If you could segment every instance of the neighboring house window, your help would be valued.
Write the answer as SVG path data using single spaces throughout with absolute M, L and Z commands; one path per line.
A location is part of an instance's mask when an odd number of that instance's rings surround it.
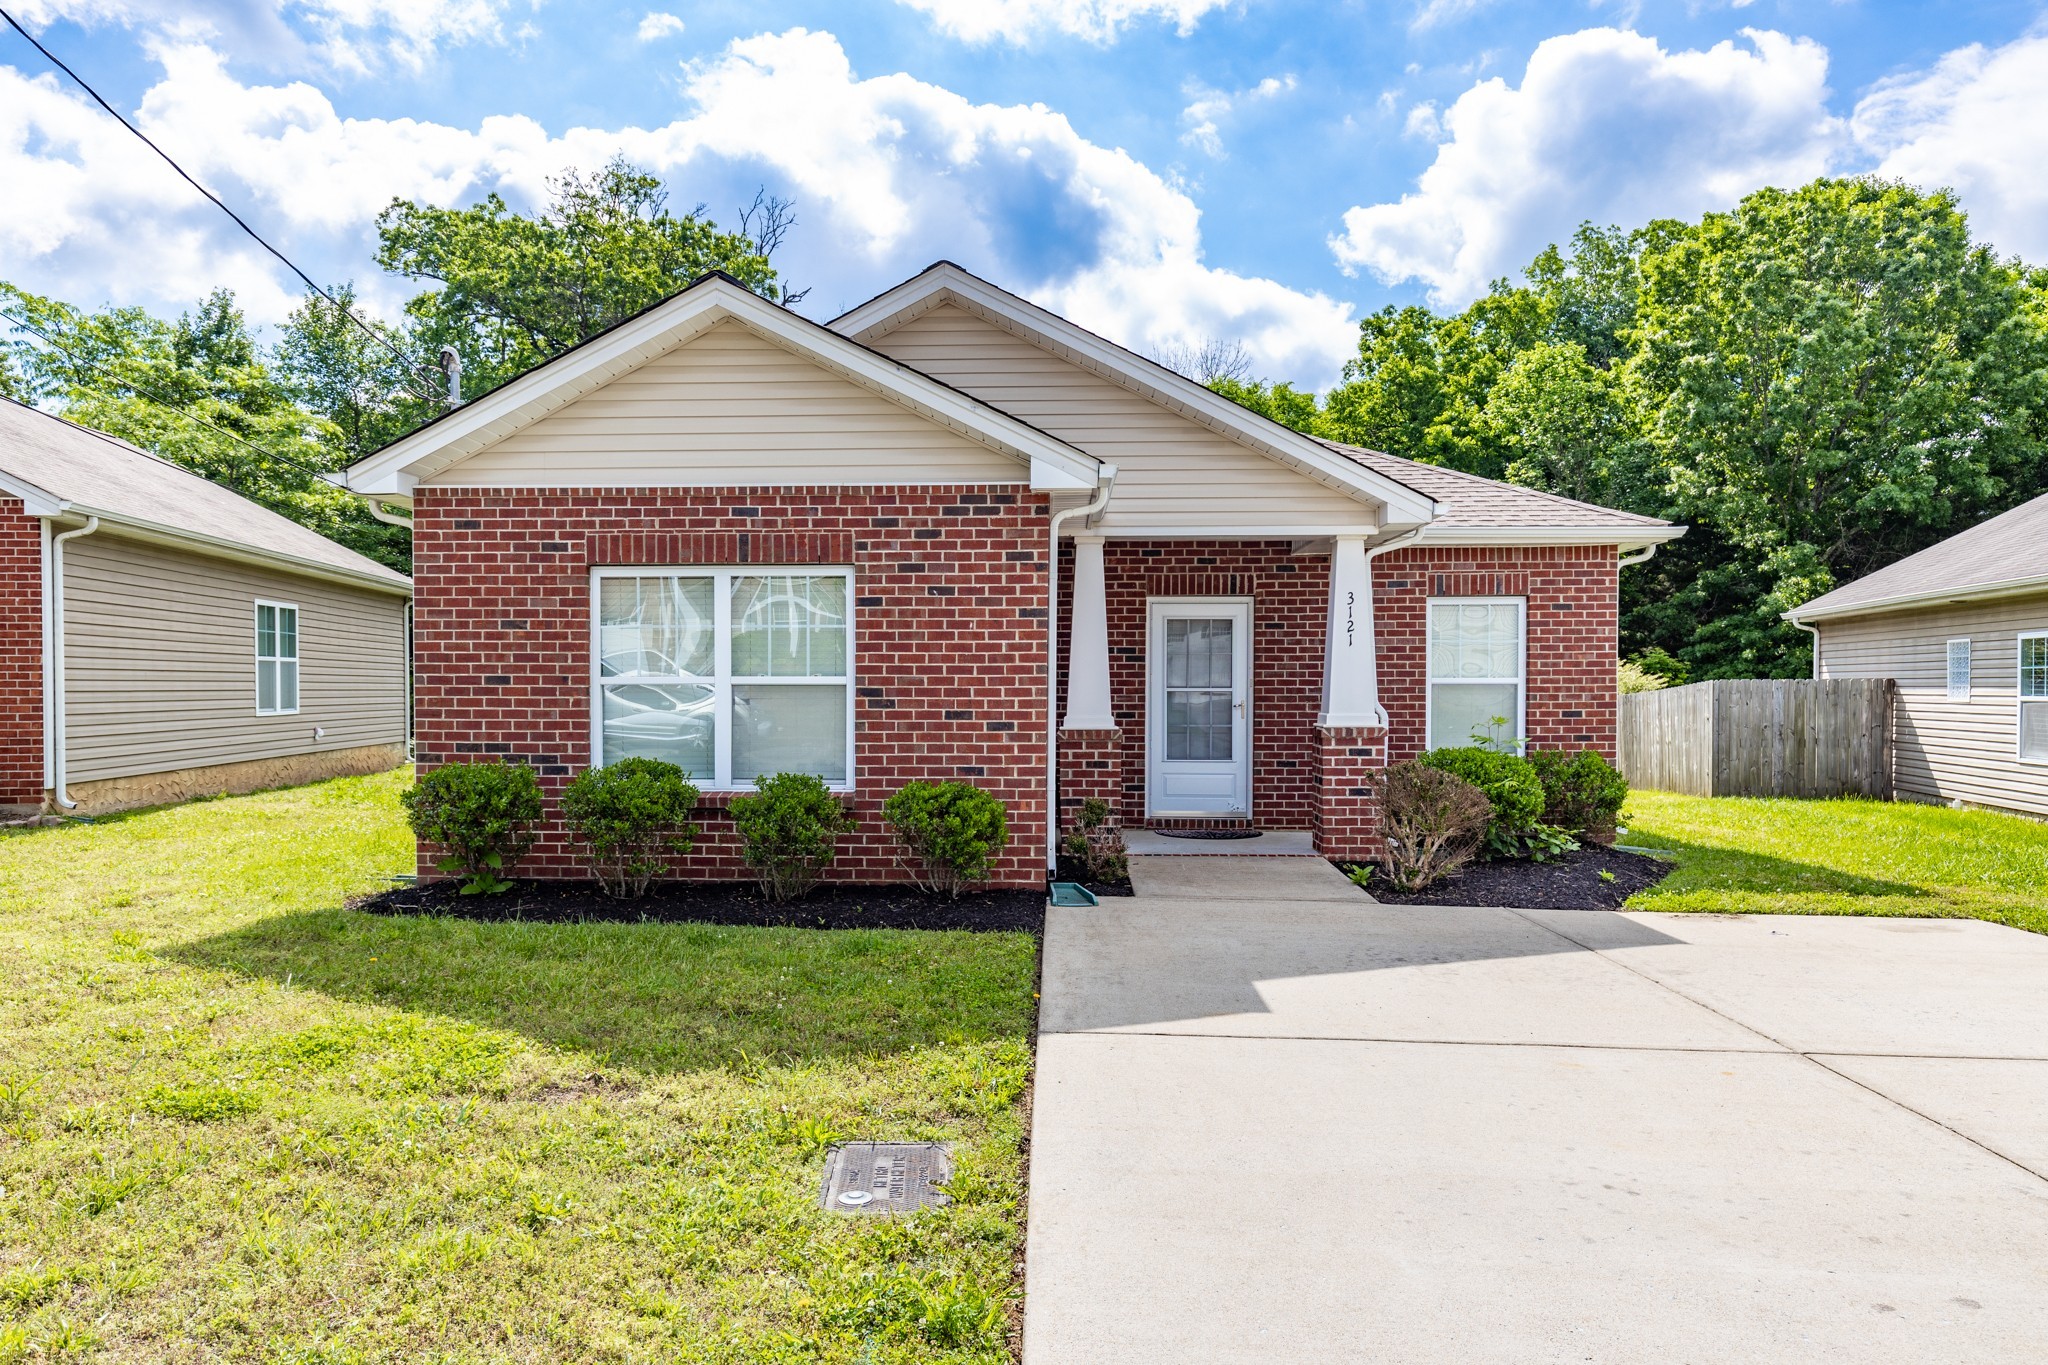
M 1971 687 L 1971 639 L 1963 638 L 1946 641 L 1946 695 L 1948 700 L 1969 700 Z
M 2018 750 L 2021 759 L 2048 763 L 2048 631 L 2020 634 L 2018 638 Z
M 1431 599 L 1428 605 L 1428 742 L 1431 749 L 1472 745 L 1477 736 L 1507 747 L 1522 738 L 1524 683 L 1524 600 L 1517 598 Z
M 259 715 L 291 714 L 299 710 L 299 619 L 297 606 L 257 601 L 255 606 L 256 674 L 256 710 Z
M 770 570 L 599 570 L 595 576 L 594 751 L 600 764 L 637 755 L 676 763 L 701 787 L 728 789 L 750 786 L 756 776 L 787 772 L 811 773 L 838 787 L 851 784 L 852 688 L 851 573 L 836 569 Z

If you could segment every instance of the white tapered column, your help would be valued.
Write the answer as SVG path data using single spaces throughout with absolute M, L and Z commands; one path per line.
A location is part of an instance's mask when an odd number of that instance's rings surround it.
M 1322 711 L 1317 724 L 1326 727 L 1384 727 L 1389 723 L 1377 695 L 1376 656 L 1371 569 L 1363 537 L 1337 537 L 1332 552 Z
M 1072 539 L 1075 547 L 1065 712 L 1062 727 L 1066 730 L 1113 730 L 1117 727 L 1112 708 L 1107 637 L 1106 583 L 1103 535 L 1079 534 Z

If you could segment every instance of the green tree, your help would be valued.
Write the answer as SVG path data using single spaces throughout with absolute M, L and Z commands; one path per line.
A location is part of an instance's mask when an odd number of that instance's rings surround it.
M 1662 472 L 1651 467 L 1647 444 L 1640 439 L 1639 421 L 1614 374 L 1592 364 L 1582 343 L 1545 341 L 1524 350 L 1504 370 L 1489 392 L 1484 412 L 1487 434 L 1508 458 L 1504 473 L 1508 481 L 1586 501 L 1611 505 L 1662 503 Z
M 340 461 L 350 464 L 415 429 L 444 410 L 445 382 L 408 332 L 373 319 L 359 303 L 352 284 L 331 288 L 332 301 L 310 291 L 286 322 L 274 356 L 277 376 L 300 405 L 325 420 Z M 386 339 L 383 345 L 366 333 L 365 326 Z

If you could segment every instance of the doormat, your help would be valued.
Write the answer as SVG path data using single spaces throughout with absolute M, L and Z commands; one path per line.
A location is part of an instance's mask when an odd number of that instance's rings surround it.
M 1162 837 L 1195 840 L 1240 840 L 1261 837 L 1263 831 L 1247 828 L 1232 829 L 1162 829 L 1150 831 Z
M 948 1197 L 938 1188 L 951 1178 L 951 1160 L 943 1145 L 936 1143 L 848 1143 L 831 1150 L 826 1165 L 822 1204 L 825 1209 L 845 1213 L 904 1212 L 949 1203 Z

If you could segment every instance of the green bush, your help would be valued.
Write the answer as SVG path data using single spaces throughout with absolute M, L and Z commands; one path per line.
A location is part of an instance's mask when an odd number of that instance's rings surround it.
M 1074 829 L 1061 840 L 1061 853 L 1078 867 L 1083 880 L 1099 884 L 1128 883 L 1129 871 L 1127 849 L 1121 832 L 1112 821 L 1109 803 L 1098 798 L 1086 798 L 1075 815 Z
M 1423 765 L 1453 775 L 1477 787 L 1486 797 L 1492 812 L 1486 828 L 1487 850 L 1513 857 L 1511 836 L 1538 823 L 1544 808 L 1544 790 L 1533 766 L 1520 756 L 1494 749 L 1475 746 L 1430 750 L 1417 761 Z
M 905 863 L 919 887 L 956 898 L 965 887 L 988 878 L 991 860 L 1009 841 L 1005 803 L 968 782 L 954 781 L 935 783 L 912 781 L 886 799 L 882 808 L 884 818 L 906 851 Z
M 1420 891 L 1460 868 L 1478 852 L 1492 809 L 1484 793 L 1473 784 L 1443 769 L 1418 763 L 1398 763 L 1373 778 L 1373 792 L 1387 849 L 1382 869 L 1391 885 L 1399 891 Z M 1364 888 L 1369 878 L 1353 875 L 1352 881 Z
M 746 864 L 755 869 L 765 894 L 779 903 L 808 893 L 835 854 L 837 837 L 856 827 L 839 799 L 815 775 L 784 773 L 756 778 L 757 795 L 735 798 L 730 805 Z
M 462 894 L 496 894 L 511 887 L 503 875 L 533 844 L 532 826 L 542 817 L 541 793 L 533 770 L 523 764 L 489 763 L 448 763 L 427 772 L 401 797 L 412 832 L 421 840 L 442 846 L 448 852 L 436 865 L 441 871 L 465 875 Z
M 1542 821 L 1594 842 L 1612 843 L 1619 813 L 1630 791 L 1625 778 L 1598 753 L 1584 749 L 1573 756 L 1554 751 L 1532 751 L 1527 756 L 1542 786 L 1545 800 Z
M 688 821 L 700 793 L 677 765 L 650 758 L 633 757 L 582 772 L 564 789 L 561 806 L 569 831 L 586 847 L 594 873 L 607 895 L 638 899 L 667 868 L 669 857 L 688 853 L 700 828 Z

